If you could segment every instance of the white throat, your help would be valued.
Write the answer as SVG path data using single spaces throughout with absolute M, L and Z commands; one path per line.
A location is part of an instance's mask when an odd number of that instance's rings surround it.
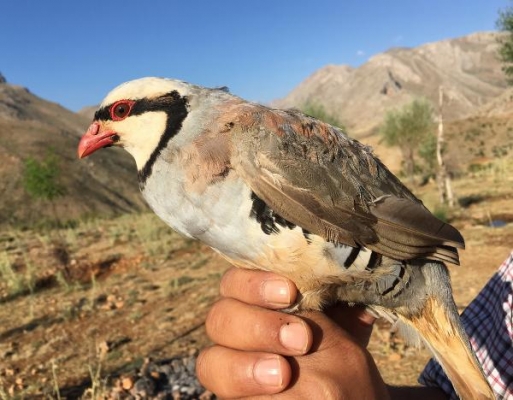
M 122 139 L 121 145 L 134 157 L 138 170 L 143 168 L 153 152 L 158 146 L 160 140 L 166 129 L 167 114 L 162 111 L 154 112 L 147 112 L 140 115 L 130 117 L 123 121 L 116 122 L 116 127 Z

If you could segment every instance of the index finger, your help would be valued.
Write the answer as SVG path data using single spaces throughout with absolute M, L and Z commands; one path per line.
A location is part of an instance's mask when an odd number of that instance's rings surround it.
M 296 287 L 293 282 L 286 278 L 271 272 L 251 270 L 247 270 L 238 268 L 230 268 L 224 275 L 221 281 L 220 290 L 221 296 L 233 298 L 245 303 L 267 308 L 272 309 L 281 309 L 286 308 L 294 304 L 298 292 Z

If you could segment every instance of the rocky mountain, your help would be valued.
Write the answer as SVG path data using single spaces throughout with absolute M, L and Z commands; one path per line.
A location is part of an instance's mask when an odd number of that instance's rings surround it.
M 84 160 L 77 160 L 76 151 L 80 135 L 87 127 L 90 119 L 72 112 L 55 103 L 40 98 L 25 88 L 7 83 L 6 79 L 2 77 L 0 84 L 0 160 L 0 191 L 2 195 L 0 203 L 0 225 L 8 223 L 26 224 L 38 222 L 41 218 L 53 218 L 52 207 L 46 202 L 31 199 L 25 191 L 23 185 L 23 174 L 25 160 L 30 157 L 42 161 L 49 152 L 58 156 L 61 171 L 60 182 L 66 189 L 67 194 L 56 201 L 55 206 L 62 221 L 75 219 L 85 215 L 109 215 L 141 209 L 145 207 L 137 186 L 135 166 L 131 158 L 121 150 L 101 151 Z
M 444 86 L 445 96 L 445 119 L 452 120 L 467 117 L 479 107 L 484 105 L 505 92 L 506 82 L 499 61 L 496 56 L 497 46 L 497 33 L 491 32 L 470 34 L 464 37 L 426 44 L 415 48 L 394 48 L 370 58 L 366 63 L 357 68 L 331 65 L 316 71 L 284 98 L 276 101 L 273 105 L 280 107 L 300 107 L 309 102 L 322 104 L 326 110 L 339 118 L 345 125 L 352 136 L 362 138 L 376 131 L 386 111 L 403 105 L 418 97 L 425 97 L 437 106 L 439 85 Z
M 478 108 L 474 114 L 477 116 L 497 117 L 506 116 L 510 116 L 513 112 L 513 87 L 509 87 L 500 95 Z

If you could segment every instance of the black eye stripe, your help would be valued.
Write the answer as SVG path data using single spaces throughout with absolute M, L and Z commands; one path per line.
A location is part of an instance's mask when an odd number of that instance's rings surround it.
M 167 111 L 171 108 L 178 102 L 186 102 L 187 100 L 181 97 L 177 91 L 173 91 L 156 98 L 150 99 L 140 99 L 135 101 L 131 109 L 130 115 L 140 115 L 146 112 L 153 111 Z M 112 120 L 110 109 L 117 102 L 101 108 L 95 112 L 94 120 Z
M 100 120 L 112 120 L 109 109 L 111 107 L 103 107 L 101 108 L 95 112 L 94 117 L 94 119 L 95 121 Z

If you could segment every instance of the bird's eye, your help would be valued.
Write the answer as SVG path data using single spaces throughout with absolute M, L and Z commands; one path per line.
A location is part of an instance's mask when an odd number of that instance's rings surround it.
M 129 115 L 132 108 L 133 102 L 131 101 L 125 101 L 125 100 L 116 103 L 112 105 L 111 110 L 111 116 L 113 120 L 117 121 L 122 120 L 128 116 Z

